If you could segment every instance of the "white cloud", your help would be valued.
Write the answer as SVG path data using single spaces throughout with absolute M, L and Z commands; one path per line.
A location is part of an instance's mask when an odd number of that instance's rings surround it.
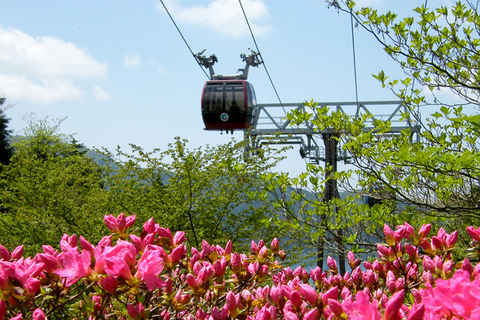
M 62 80 L 54 80 L 42 79 L 38 82 L 33 81 L 24 76 L 0 73 L 0 93 L 12 101 L 19 100 L 23 100 L 45 104 L 52 103 L 60 100 L 79 99 L 83 94 L 83 92 L 68 81 Z
M 102 100 L 100 101 L 110 100 L 111 98 L 111 97 L 108 93 L 98 86 L 95 86 L 94 89 L 94 95 L 96 100 Z
M 124 61 L 123 65 L 128 68 L 136 68 L 140 66 L 141 64 L 141 59 L 139 55 L 137 54 L 129 54 L 124 57 Z
M 180 22 L 198 26 L 207 27 L 217 32 L 237 38 L 249 35 L 249 31 L 241 8 L 237 0 L 215 0 L 211 2 L 206 6 L 181 7 L 176 0 L 163 0 L 169 11 L 176 20 Z M 271 30 L 271 26 L 267 24 L 262 24 L 262 21 L 269 16 L 267 7 L 262 0 L 243 0 L 242 5 L 248 18 L 251 27 L 255 35 L 261 36 L 266 34 Z M 158 11 L 165 12 L 164 7 L 157 4 Z
M 106 78 L 107 72 L 107 67 L 105 63 L 100 63 L 83 49 L 78 48 L 75 44 L 52 37 L 42 37 L 34 38 L 15 28 L 0 28 L 0 93 L 10 99 L 14 100 L 47 103 L 51 103 L 62 100 L 77 99 L 82 96 L 83 91 L 73 84 L 75 80 L 95 78 L 102 79 Z

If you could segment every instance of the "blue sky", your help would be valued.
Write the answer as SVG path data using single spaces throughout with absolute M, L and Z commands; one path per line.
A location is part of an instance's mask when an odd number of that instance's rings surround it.
M 37 118 L 67 118 L 60 127 L 63 133 L 72 134 L 88 147 L 106 147 L 112 150 L 118 145 L 127 150 L 129 142 L 149 150 L 158 147 L 164 149 L 177 136 L 188 139 L 191 147 L 228 142 L 230 135 L 204 131 L 200 111 L 200 96 L 206 77 L 191 55 L 159 1 L 149 0 L 128 1 L 124 0 L 82 1 L 47 0 L 0 0 L 0 95 L 16 106 L 7 111 L 11 127 L 18 135 L 26 124 L 22 117 L 33 112 Z M 355 101 L 350 17 L 327 7 L 324 2 L 311 0 L 288 1 L 268 0 L 242 0 L 243 4 L 267 68 L 283 102 L 301 102 L 312 99 L 323 102 L 336 101 Z M 239 55 L 255 47 L 246 25 L 238 0 L 164 0 L 193 51 L 198 52 L 206 48 L 206 55 L 214 53 L 220 61 L 214 66 L 217 73 L 235 73 L 238 67 L 244 67 Z M 378 44 L 363 30 L 354 28 L 356 53 L 359 101 L 395 100 L 393 94 L 381 86 L 371 75 L 383 69 L 393 76 L 401 76 L 401 71 L 386 55 Z M 249 80 L 254 86 L 259 103 L 279 102 L 262 66 L 250 69 Z M 372 5 L 380 10 L 404 10 L 409 6 L 418 5 L 414 1 L 366 0 L 361 4 Z M 305 165 L 296 148 L 278 170 L 298 173 Z M 438 0 L 428 2 L 432 6 L 446 3 Z M 236 132 L 233 137 L 241 139 L 244 133 Z

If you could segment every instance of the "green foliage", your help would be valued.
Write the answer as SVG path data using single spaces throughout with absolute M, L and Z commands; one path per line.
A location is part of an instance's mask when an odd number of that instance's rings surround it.
M 26 137 L 14 143 L 15 153 L 10 162 L 0 173 L 0 202 L 1 206 L 0 221 L 0 240 L 6 247 L 13 248 L 20 244 L 25 244 L 25 250 L 29 253 L 39 252 L 42 244 L 55 244 L 64 233 L 71 234 L 86 234 L 97 240 L 103 230 L 98 230 L 103 218 L 103 214 L 97 210 L 97 205 L 104 193 L 102 185 L 102 174 L 100 168 L 88 158 L 78 152 L 75 145 L 71 144 L 68 137 L 57 132 L 61 121 L 52 124 L 47 120 L 41 120 L 29 119 L 29 125 L 26 131 Z
M 480 116 L 471 106 L 478 106 L 480 87 L 480 42 L 478 30 L 480 19 L 475 4 L 458 2 L 450 8 L 443 7 L 430 9 L 423 6 L 412 9 L 415 16 L 401 18 L 393 12 L 382 13 L 369 7 L 357 8 L 353 1 L 327 1 L 330 6 L 351 15 L 357 22 L 383 45 L 385 52 L 395 60 L 407 75 L 406 79 L 391 79 L 383 70 L 372 76 L 384 87 L 392 91 L 404 104 L 405 110 L 401 119 L 405 124 L 405 130 L 394 134 L 390 132 L 391 122 L 375 119 L 368 113 L 355 118 L 342 112 L 336 112 L 310 101 L 306 103 L 307 109 L 293 112 L 287 116 L 293 125 L 308 122 L 321 135 L 332 134 L 341 148 L 350 158 L 350 166 L 343 172 L 332 173 L 332 168 L 309 167 L 306 173 L 297 178 L 266 176 L 267 190 L 277 197 L 277 222 L 288 230 L 289 236 L 309 245 L 313 253 L 321 241 L 325 248 L 341 254 L 346 245 L 356 250 L 369 250 L 378 237 L 378 231 L 384 224 L 399 225 L 406 221 L 417 227 L 425 223 L 432 223 L 437 228 L 465 230 L 465 225 L 480 225 L 480 143 Z M 346 195 L 327 203 L 325 186 L 334 182 Z M 418 110 L 424 105 L 436 105 L 438 110 L 421 124 Z M 452 90 L 456 99 L 442 102 L 436 94 L 439 90 Z M 418 141 L 414 140 L 407 124 L 422 126 Z M 361 200 L 364 195 L 374 199 L 375 205 L 367 206 Z M 420 92 L 422 87 L 430 91 L 434 98 L 429 100 Z M 466 247 L 466 234 L 460 234 L 460 241 Z
M 252 153 L 248 157 L 245 153 L 245 143 L 232 141 L 222 145 L 194 149 L 189 150 L 187 141 L 176 138 L 174 143 L 170 144 L 167 150 L 163 151 L 157 149 L 150 152 L 144 151 L 141 147 L 132 145 L 129 154 L 117 148 L 115 155 L 109 152 L 105 154 L 110 159 L 107 180 L 109 191 L 103 212 L 108 213 L 123 212 L 127 214 L 136 214 L 137 218 L 142 222 L 153 216 L 158 222 L 174 231 L 185 230 L 193 246 L 201 246 L 201 239 L 224 243 L 230 238 L 237 247 L 247 247 L 252 240 L 262 238 L 270 241 L 273 236 L 272 227 L 268 222 L 269 212 L 268 206 L 258 204 L 267 200 L 253 199 L 248 195 L 261 187 L 260 175 L 272 168 L 280 158 L 273 157 L 278 151 L 263 149 L 262 157 Z
M 16 151 L 10 163 L 0 174 L 0 242 L 11 249 L 22 243 L 28 253 L 38 252 L 43 244 L 53 244 L 64 234 L 83 234 L 92 239 L 99 240 L 104 231 L 99 229 L 104 215 L 112 213 L 136 214 L 138 220 L 144 222 L 152 216 L 159 222 L 173 231 L 185 230 L 192 241 L 190 245 L 201 247 L 201 238 L 211 242 L 226 243 L 230 238 L 238 248 L 248 248 L 252 240 L 262 238 L 268 240 L 273 238 L 275 227 L 269 221 L 269 206 L 259 204 L 269 199 L 254 199 L 249 196 L 262 186 L 260 175 L 272 168 L 281 158 L 276 155 L 279 151 L 264 148 L 258 153 L 247 154 L 245 143 L 232 141 L 226 144 L 189 150 L 187 141 L 178 138 L 165 150 L 144 151 L 141 147 L 132 145 L 132 151 L 127 153 L 119 149 L 114 153 L 103 151 L 102 165 L 98 165 L 88 157 L 84 146 L 71 137 L 58 133 L 61 121 L 27 119 L 28 123 L 24 138 L 19 139 L 14 146 Z

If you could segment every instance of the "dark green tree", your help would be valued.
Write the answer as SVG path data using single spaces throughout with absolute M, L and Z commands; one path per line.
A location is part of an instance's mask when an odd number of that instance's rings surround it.
M 8 130 L 8 126 L 9 120 L 6 115 L 5 111 L 2 107 L 5 102 L 5 98 L 3 96 L 0 100 L 0 163 L 6 165 L 8 164 L 13 153 L 12 148 L 10 144 L 10 138 L 11 130 Z

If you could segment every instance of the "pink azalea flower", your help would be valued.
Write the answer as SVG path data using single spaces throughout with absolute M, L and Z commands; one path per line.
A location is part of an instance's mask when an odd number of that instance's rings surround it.
M 125 279 L 131 279 L 131 268 L 135 266 L 136 260 L 136 250 L 134 246 L 128 241 L 118 240 L 116 245 L 113 247 L 105 247 L 104 250 L 97 258 L 95 266 L 95 272 L 100 273 L 106 273 L 111 276 L 117 277 L 121 277 Z
M 137 271 L 135 277 L 140 280 L 145 282 L 148 291 L 152 291 L 156 288 L 159 288 L 165 285 L 165 281 L 159 278 L 160 273 L 163 271 L 165 264 L 162 258 L 161 259 L 158 251 L 147 247 L 146 251 L 143 254 L 137 266 Z
M 343 301 L 342 307 L 348 319 L 353 320 L 381 320 L 382 316 L 378 310 L 378 302 L 370 302 L 370 298 L 369 295 L 362 291 L 359 291 L 355 296 L 355 301 Z
M 127 311 L 129 315 L 132 319 L 137 320 L 144 319 L 145 317 L 145 310 L 143 305 L 140 301 L 137 306 L 135 306 L 131 304 L 127 305 Z
M 462 319 L 477 319 L 474 317 L 480 314 L 480 278 L 470 282 L 470 276 L 468 272 L 461 270 L 457 270 L 451 279 L 445 280 L 439 278 L 436 282 L 436 288 L 428 284 L 426 289 L 421 290 L 422 302 L 425 306 L 425 319 L 443 318 L 442 317 L 448 318 L 453 314 Z
M 93 271 L 90 267 L 91 261 L 91 256 L 88 251 L 84 251 L 80 254 L 76 248 L 66 247 L 64 248 L 68 251 L 63 252 L 59 255 L 59 259 L 63 267 L 55 271 L 56 274 L 67 279 L 67 286 L 70 286 L 75 283 L 80 279 L 91 275 Z
M 64 234 L 60 242 L 60 249 L 64 252 L 69 250 L 69 248 L 76 248 L 77 246 L 78 239 L 77 239 L 76 235 L 68 236 L 70 235 Z

